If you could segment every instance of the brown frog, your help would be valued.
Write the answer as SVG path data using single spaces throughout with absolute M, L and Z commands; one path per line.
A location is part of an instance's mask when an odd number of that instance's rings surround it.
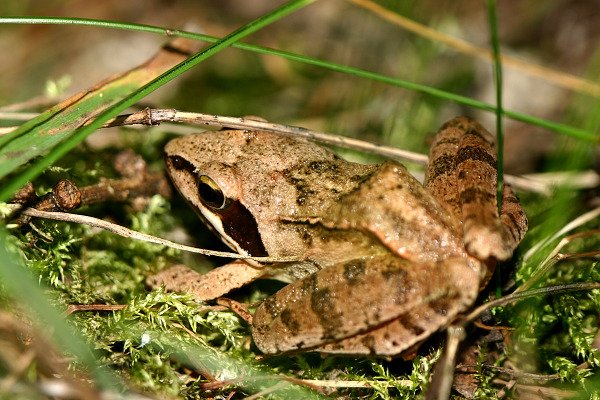
M 297 262 L 263 265 L 250 261 L 236 261 L 202 275 L 180 267 L 167 271 L 152 280 L 154 285 L 163 284 L 167 289 L 192 292 L 200 301 L 215 298 L 260 277 L 274 277 L 291 283 L 258 306 L 253 318 L 253 339 L 264 354 L 306 350 L 334 353 L 395 356 L 413 347 L 453 320 L 457 314 L 469 308 L 486 282 L 496 261 L 509 258 L 527 230 L 527 221 L 517 197 L 505 186 L 500 216 L 496 200 L 496 162 L 493 136 L 478 123 L 465 117 L 456 117 L 442 126 L 432 145 L 425 182 L 422 186 L 401 164 L 391 161 L 378 165 L 364 165 L 345 161 L 330 151 L 311 142 L 270 133 L 229 130 L 192 135 L 172 140 L 165 148 L 167 169 L 175 186 L 203 220 L 234 250 L 246 255 L 297 258 Z

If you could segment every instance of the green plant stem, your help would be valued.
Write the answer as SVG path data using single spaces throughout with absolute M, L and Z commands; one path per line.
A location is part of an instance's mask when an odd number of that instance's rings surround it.
M 114 104 L 98 115 L 96 119 L 88 125 L 78 129 L 62 143 L 54 148 L 44 157 L 6 184 L 0 191 L 0 201 L 7 201 L 13 193 L 23 186 L 26 182 L 35 178 L 44 170 L 62 157 L 93 132 L 98 129 L 107 121 L 145 97 L 152 92 L 230 45 L 282 18 L 311 3 L 316 0 L 291 0 L 280 7 L 252 21 L 221 39 L 210 46 L 165 72 L 145 85 L 136 90 L 130 95 Z

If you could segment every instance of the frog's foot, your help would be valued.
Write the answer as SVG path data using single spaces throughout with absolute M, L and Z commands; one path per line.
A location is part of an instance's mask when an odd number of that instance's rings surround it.
M 497 260 L 505 260 L 511 257 L 514 250 L 522 239 L 527 229 L 527 219 L 515 194 L 509 186 L 504 186 L 502 208 L 500 218 L 485 224 L 475 220 L 476 217 L 472 217 L 472 222 L 468 224 L 465 222 L 464 240 L 467 251 L 471 254 L 482 260 L 493 258 Z
M 224 295 L 233 290 L 241 287 L 255 280 L 264 274 L 264 270 L 261 268 L 254 267 L 241 260 L 238 260 L 214 269 L 205 274 L 201 274 L 188 267 L 180 264 L 173 266 L 147 278 L 145 283 L 152 288 L 164 287 L 168 291 L 184 293 L 190 293 L 197 301 L 206 301 L 215 299 Z
M 453 320 L 456 315 L 470 306 L 477 296 L 480 278 L 478 268 L 462 258 L 454 258 L 434 263 L 414 263 L 397 257 L 391 254 L 363 258 L 330 266 L 302 280 L 287 286 L 261 304 L 254 315 L 253 328 L 253 338 L 260 350 L 269 354 L 305 350 L 333 353 L 394 356 L 410 349 Z

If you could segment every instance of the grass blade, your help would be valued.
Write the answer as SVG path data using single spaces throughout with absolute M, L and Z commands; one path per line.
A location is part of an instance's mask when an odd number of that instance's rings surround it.
M 494 105 L 421 84 L 415 83 L 358 68 L 331 62 L 312 57 L 240 42 L 236 42 L 230 46 L 257 53 L 281 57 L 291 61 L 299 62 L 342 73 L 387 84 L 421 93 L 470 107 L 492 112 L 497 109 Z M 211 43 L 215 43 L 221 39 L 213 36 L 148 25 L 76 18 L 42 17 L 5 17 L 0 19 L 0 24 L 66 24 L 99 27 L 144 32 L 195 39 Z M 600 141 L 597 133 L 510 110 L 503 110 L 503 114 L 510 119 L 538 126 L 556 132 L 560 134 L 595 143 Z
M 504 140 L 502 118 L 503 114 L 502 91 L 503 87 L 502 76 L 502 66 L 501 57 L 496 10 L 496 0 L 486 0 L 486 6 L 488 13 L 488 19 L 490 30 L 491 42 L 493 61 L 493 71 L 496 94 L 496 133 L 497 155 L 497 200 L 499 212 L 502 206 L 504 153 Z
M 54 338 L 62 348 L 77 358 L 82 364 L 87 366 L 101 388 L 108 389 L 116 389 L 116 378 L 98 365 L 93 354 L 90 350 L 82 337 L 75 333 L 74 329 L 66 322 L 63 315 L 50 305 L 49 301 L 32 275 L 16 260 L 14 255 L 9 253 L 5 245 L 7 233 L 5 229 L 0 227 L 0 260 L 0 280 L 20 305 L 33 312 L 34 320 L 38 322 L 38 327 L 52 327 Z
M 7 201 L 12 194 L 24 185 L 28 181 L 33 179 L 48 167 L 61 158 L 93 132 L 101 127 L 105 122 L 139 101 L 155 90 L 169 82 L 198 64 L 245 37 L 315 1 L 313 0 L 292 0 L 236 30 L 230 34 L 165 72 L 129 95 L 108 108 L 97 116 L 97 118 L 88 125 L 78 129 L 59 145 L 55 147 L 43 158 L 28 168 L 4 186 L 0 191 L 0 201 Z

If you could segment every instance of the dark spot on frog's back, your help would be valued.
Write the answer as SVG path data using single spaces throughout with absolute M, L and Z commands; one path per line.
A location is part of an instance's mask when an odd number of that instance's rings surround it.
M 443 124 L 440 130 L 443 130 L 449 128 L 464 128 L 465 125 L 470 119 L 466 117 L 458 117 L 450 120 Z
M 455 295 L 454 297 L 435 299 L 437 300 L 432 301 L 429 303 L 429 307 L 438 315 L 442 316 L 446 316 L 451 306 L 451 302 L 455 299 Z
M 296 335 L 299 333 L 300 329 L 300 325 L 298 321 L 294 317 L 292 312 L 291 312 L 287 309 L 286 309 L 281 312 L 280 319 L 281 317 L 281 322 L 287 327 L 291 335 Z
M 389 259 L 386 266 L 382 270 L 382 274 L 385 280 L 393 280 L 391 279 L 404 280 L 407 273 L 404 269 L 404 261 L 399 258 L 394 257 Z
M 347 282 L 351 285 L 353 285 L 359 282 L 361 277 L 364 275 L 366 267 L 364 260 L 360 259 L 358 260 L 353 260 L 344 264 L 344 270 L 343 275 Z
M 296 203 L 301 206 L 305 204 L 309 199 L 315 193 L 310 184 L 307 183 L 305 179 L 295 177 L 290 175 L 286 172 L 288 182 L 295 188 L 297 193 L 296 196 Z
M 311 197 L 315 194 L 314 190 L 305 188 L 306 187 L 301 187 L 297 186 L 297 190 L 296 203 L 301 206 L 306 204 L 306 203 L 310 197 Z
M 448 154 L 450 155 L 442 155 L 434 160 L 433 161 L 433 170 L 428 177 L 428 180 L 431 181 L 435 180 L 438 176 L 452 173 L 455 169 L 456 163 L 456 159 L 454 155 Z
M 281 309 L 280 305 L 275 296 L 272 296 L 266 299 L 265 299 L 261 305 L 261 306 L 267 313 L 271 318 L 271 320 L 275 319 L 279 314 L 281 310 Z
M 419 326 L 417 321 L 413 320 L 412 316 L 409 314 L 404 314 L 398 318 L 399 323 L 405 328 L 412 334 L 415 336 L 418 336 L 425 332 L 423 328 Z
M 495 158 L 491 155 L 484 149 L 478 146 L 466 146 L 459 149 L 457 156 L 456 165 L 458 165 L 465 161 L 473 160 L 480 161 L 488 165 L 495 170 L 496 166 L 496 162 Z
M 305 243 L 309 246 L 313 246 L 314 239 L 313 235 L 310 229 L 303 225 L 296 225 L 295 228 L 301 237 L 304 243 Z
M 350 177 L 350 181 L 353 182 L 359 183 L 367 179 L 370 175 L 365 176 L 363 175 L 358 175 L 358 174 Z
M 456 146 L 459 144 L 459 139 L 455 137 L 445 137 L 447 138 L 442 138 L 437 140 L 435 143 L 435 145 L 439 146 L 443 145 L 447 145 Z
M 510 195 L 512 196 L 504 197 L 503 198 L 503 203 L 509 203 L 516 204 L 520 204 L 520 203 L 518 199 L 515 195 Z
M 317 279 L 316 274 L 312 274 L 306 278 L 301 281 L 301 283 L 300 290 L 301 290 L 305 293 L 314 293 L 317 289 Z
M 341 316 L 336 309 L 336 303 L 335 294 L 328 288 L 324 287 L 322 288 L 316 288 L 311 294 L 311 309 L 318 318 L 324 333 L 322 338 L 326 340 L 333 339 L 336 337 L 337 333 L 342 326 Z

